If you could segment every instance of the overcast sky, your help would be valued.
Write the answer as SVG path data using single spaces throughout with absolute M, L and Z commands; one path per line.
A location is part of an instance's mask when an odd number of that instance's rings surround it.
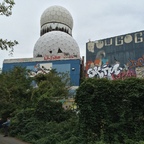
M 29 58 L 33 57 L 33 49 L 36 42 L 40 36 L 40 18 L 45 9 L 51 6 L 55 5 L 59 5 L 65 7 L 71 14 L 73 18 L 74 22 L 73 31 L 72 30 L 73 37 L 77 42 L 80 48 L 81 56 L 85 56 L 86 47 L 86 43 L 91 39 L 93 41 L 106 38 L 120 35 L 134 32 L 144 30 L 144 0 L 15 0 L 16 5 L 14 6 L 12 16 L 8 17 L 0 16 L 0 38 L 11 40 L 17 40 L 19 43 L 19 45 L 15 46 L 13 56 L 9 56 L 9 51 L 0 51 L 0 69 L 4 59 L 19 58 Z

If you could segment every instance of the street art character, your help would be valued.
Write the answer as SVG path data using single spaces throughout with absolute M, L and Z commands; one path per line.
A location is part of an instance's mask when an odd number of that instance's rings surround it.
M 29 75 L 31 77 L 37 76 L 36 75 L 41 73 L 44 74 L 49 73 L 52 67 L 52 63 L 40 64 L 39 63 L 33 66 L 27 66 L 27 70 L 28 68 L 30 70 Z
M 94 52 L 94 45 L 95 43 L 90 41 L 88 44 L 88 51 L 92 52 L 93 54 Z

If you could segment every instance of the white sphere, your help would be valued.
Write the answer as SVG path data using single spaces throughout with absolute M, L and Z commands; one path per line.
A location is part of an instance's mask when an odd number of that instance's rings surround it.
M 48 8 L 42 13 L 40 21 L 41 27 L 46 24 L 51 23 L 59 23 L 63 24 L 67 26 L 72 30 L 73 26 L 73 19 L 71 15 L 68 10 L 64 8 L 61 6 L 52 6 Z
M 54 31 L 47 33 L 41 36 L 36 43 L 34 47 L 33 55 L 34 57 L 38 57 L 55 56 L 61 56 L 65 57 L 65 56 L 69 58 L 73 57 L 74 58 L 80 58 L 80 53 L 78 45 L 76 41 L 69 35 L 63 32 L 57 31 Z

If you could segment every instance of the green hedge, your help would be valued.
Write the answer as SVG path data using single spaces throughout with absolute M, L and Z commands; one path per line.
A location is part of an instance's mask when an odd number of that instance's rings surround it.
M 111 81 L 106 79 L 86 79 L 81 85 L 77 91 L 76 98 L 76 102 L 80 111 L 79 116 L 79 120 L 84 137 L 87 139 L 94 137 L 97 142 L 101 140 L 107 143 L 135 143 L 141 141 L 139 140 L 144 140 L 144 79 L 130 78 L 130 79 L 120 80 Z

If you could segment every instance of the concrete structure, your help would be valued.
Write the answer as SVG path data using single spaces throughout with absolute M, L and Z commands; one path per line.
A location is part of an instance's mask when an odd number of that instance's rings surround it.
M 144 77 L 144 31 L 137 31 L 139 32 L 130 33 L 123 35 L 108 38 L 94 41 L 90 41 L 86 43 L 86 69 L 87 77 L 97 77 L 101 78 L 106 77 L 109 79 L 123 79 L 126 77 L 133 77 L 131 76 L 138 77 Z
M 42 58 L 25 58 L 23 59 L 14 59 L 4 60 L 3 67 L 3 71 L 7 71 L 14 68 L 16 66 L 26 67 L 27 69 L 31 70 L 30 76 L 33 77 L 38 74 L 41 73 L 47 73 L 52 69 L 56 69 L 58 73 L 59 72 L 68 72 L 71 80 L 71 84 L 74 86 L 79 86 L 80 74 L 80 59 L 74 59 L 56 60 L 45 60 Z
M 56 69 L 58 73 L 59 72 L 68 72 L 71 80 L 71 84 L 74 86 L 79 86 L 80 76 L 80 67 L 81 61 L 79 47 L 77 43 L 72 36 L 73 23 L 73 19 L 69 11 L 64 8 L 60 6 L 52 6 L 48 8 L 42 13 L 40 20 L 40 37 L 37 41 L 34 46 L 33 54 L 33 58 L 8 59 L 5 59 L 3 63 L 3 71 L 7 71 L 11 69 L 15 66 L 20 66 L 25 67 L 30 70 L 31 70 L 31 76 L 34 76 L 39 73 L 47 73 L 52 69 Z

